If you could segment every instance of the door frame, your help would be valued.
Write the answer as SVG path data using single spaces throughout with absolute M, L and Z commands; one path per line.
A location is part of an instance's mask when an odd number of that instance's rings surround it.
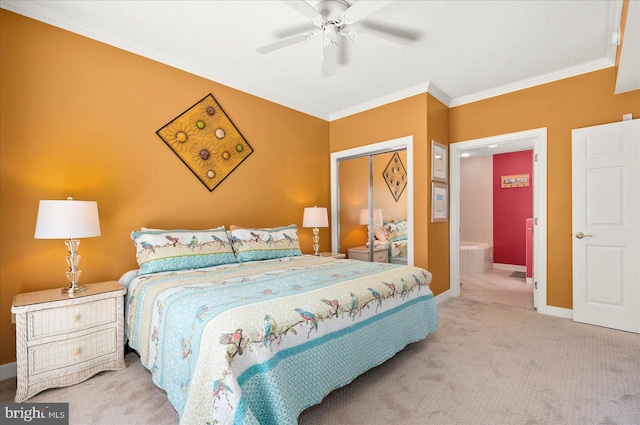
M 399 138 L 340 151 L 331 153 L 330 167 L 331 183 L 331 226 L 332 252 L 338 252 L 339 244 L 339 210 L 338 206 L 339 194 L 338 181 L 339 183 L 338 162 L 343 160 L 398 150 L 406 149 L 406 162 L 407 184 L 405 189 L 407 206 L 407 220 L 410 231 L 407 236 L 407 241 L 409 248 L 407 255 L 407 265 L 414 265 L 414 230 L 413 221 L 414 217 L 413 204 L 413 135 Z
M 534 292 L 534 303 L 539 313 L 547 314 L 547 227 L 546 223 L 547 207 L 547 127 L 453 143 L 449 144 L 450 172 L 450 292 L 452 297 L 460 297 L 460 279 L 459 258 L 460 236 L 460 155 L 463 150 L 485 147 L 492 145 L 502 146 L 518 142 L 520 147 L 524 146 L 533 148 L 534 162 L 533 168 L 534 182 L 533 194 L 534 240 L 534 252 L 533 283 L 537 288 Z

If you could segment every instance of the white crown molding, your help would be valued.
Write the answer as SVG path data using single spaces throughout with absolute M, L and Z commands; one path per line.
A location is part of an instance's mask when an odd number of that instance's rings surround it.
M 446 93 L 436 85 L 432 82 L 429 82 L 428 91 L 428 93 L 435 97 L 437 99 L 449 108 L 450 103 L 451 105 L 452 98 Z
M 222 74 L 218 74 L 205 70 L 190 66 L 184 62 L 166 53 L 157 51 L 143 44 L 132 42 L 131 40 L 108 33 L 102 30 L 40 7 L 34 2 L 24 2 L 12 0 L 0 0 L 0 8 L 52 25 L 126 51 L 215 82 L 261 98 L 309 115 L 325 120 L 329 120 L 329 113 L 276 94 L 266 89 L 253 86 Z
M 428 80 L 426 83 L 422 83 L 411 87 L 388 95 L 382 96 L 372 100 L 338 112 L 330 113 L 329 117 L 329 121 L 332 121 L 352 115 L 397 101 L 416 95 L 427 92 L 431 83 Z
M 454 107 L 502 95 L 521 90 L 575 76 L 607 68 L 616 64 L 606 57 L 563 69 L 534 77 L 522 80 L 469 95 L 461 96 L 453 99 L 448 107 Z

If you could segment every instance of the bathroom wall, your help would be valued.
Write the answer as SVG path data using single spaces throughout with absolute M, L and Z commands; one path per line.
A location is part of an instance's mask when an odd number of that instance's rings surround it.
M 493 157 L 493 167 L 494 173 L 493 180 L 494 224 L 493 222 L 494 233 L 493 237 L 494 243 L 494 263 L 524 266 L 526 262 L 526 219 L 532 217 L 533 211 L 533 150 L 528 150 L 495 155 Z M 530 186 L 521 187 L 501 188 L 501 176 L 512 175 L 518 175 L 527 173 L 530 177 Z
M 460 240 L 471 242 L 483 242 L 493 246 L 493 189 L 492 185 L 493 173 L 493 163 L 492 156 L 473 156 L 466 158 L 461 158 L 460 173 Z

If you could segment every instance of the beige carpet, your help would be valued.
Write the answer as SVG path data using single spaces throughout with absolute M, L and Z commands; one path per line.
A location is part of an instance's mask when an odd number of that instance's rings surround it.
M 299 424 L 420 424 L 580 424 L 640 424 L 640 335 L 575 323 L 570 320 L 544 316 L 528 310 L 456 297 L 439 305 L 440 315 L 438 331 L 424 341 L 411 345 L 386 363 L 360 377 L 346 387 L 333 392 L 319 405 L 310 408 L 301 415 Z M 29 400 L 36 402 L 70 402 L 70 424 L 177 424 L 178 418 L 163 392 L 152 384 L 149 372 L 141 366 L 136 356 L 130 353 L 126 358 L 128 367 L 124 371 L 102 373 L 83 383 L 72 387 L 46 391 Z M 0 401 L 11 401 L 15 391 L 15 379 L 0 381 Z

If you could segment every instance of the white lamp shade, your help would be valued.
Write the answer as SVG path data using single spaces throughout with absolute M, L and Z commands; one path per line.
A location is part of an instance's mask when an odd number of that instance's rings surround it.
M 100 236 L 100 226 L 97 206 L 97 202 L 93 201 L 59 200 L 41 200 L 39 204 L 35 233 L 34 237 L 38 239 L 71 239 L 93 237 Z
M 303 222 L 303 227 L 310 227 L 314 228 L 319 227 L 328 227 L 328 221 L 327 208 L 323 207 L 308 207 L 304 209 Z
M 373 209 L 373 217 L 374 225 L 382 225 L 383 223 L 382 213 L 381 209 Z M 368 225 L 369 223 L 369 210 L 367 209 L 361 209 L 360 213 L 360 217 L 359 224 L 364 225 Z

